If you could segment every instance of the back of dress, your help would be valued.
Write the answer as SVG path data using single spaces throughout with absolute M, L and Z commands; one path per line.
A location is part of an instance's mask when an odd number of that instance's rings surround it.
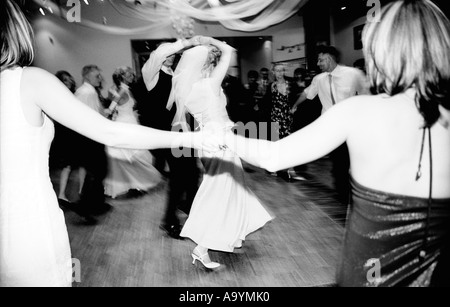
M 193 85 L 192 90 L 187 101 L 186 106 L 188 110 L 202 127 L 209 126 L 221 126 L 219 127 L 233 126 L 233 124 L 229 118 L 226 108 L 227 101 L 223 91 L 214 94 L 211 84 L 211 79 L 205 78 L 197 82 Z
M 50 180 L 48 162 L 50 145 L 54 135 L 54 125 L 46 115 L 43 125 L 39 127 L 30 125 L 24 115 L 21 103 L 20 87 L 23 68 L 1 71 L 0 111 L 0 286 L 71 286 L 72 267 L 68 237 L 63 213 L 60 209 Z

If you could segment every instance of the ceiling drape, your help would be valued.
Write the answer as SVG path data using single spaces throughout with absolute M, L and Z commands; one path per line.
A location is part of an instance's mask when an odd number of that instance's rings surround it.
M 135 35 L 147 33 L 153 30 L 169 27 L 173 28 L 179 37 L 188 37 L 194 35 L 194 25 L 196 21 L 219 23 L 227 29 L 246 32 L 260 31 L 282 22 L 295 14 L 309 0 L 107 0 L 118 13 L 127 17 L 146 21 L 148 25 L 136 28 L 124 28 L 82 19 L 78 24 L 110 34 L 121 35 Z M 67 12 L 67 8 L 60 8 L 62 17 Z M 37 0 L 33 0 L 38 4 L 43 2 Z

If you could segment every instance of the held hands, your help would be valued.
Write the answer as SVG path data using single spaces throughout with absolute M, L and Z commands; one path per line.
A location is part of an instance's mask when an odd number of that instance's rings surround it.
M 212 38 L 198 35 L 189 39 L 188 41 L 191 46 L 195 46 L 202 45 L 210 44 L 211 39 Z
M 208 131 L 203 130 L 203 131 L 193 133 L 193 147 L 196 149 L 212 154 L 216 153 L 220 151 L 224 151 L 228 149 L 226 142 L 226 133 L 220 133 Z
M 208 132 L 200 131 L 201 132 L 196 132 L 192 133 L 193 135 L 193 143 L 192 147 L 198 150 L 203 151 L 209 153 L 214 153 L 220 150 L 222 145 L 220 138 L 213 134 Z

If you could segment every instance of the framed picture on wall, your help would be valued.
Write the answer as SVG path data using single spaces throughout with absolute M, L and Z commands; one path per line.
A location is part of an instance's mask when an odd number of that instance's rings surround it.
M 362 44 L 362 33 L 365 25 L 363 24 L 353 28 L 354 40 L 354 48 L 355 50 L 359 50 L 362 49 L 363 45 Z

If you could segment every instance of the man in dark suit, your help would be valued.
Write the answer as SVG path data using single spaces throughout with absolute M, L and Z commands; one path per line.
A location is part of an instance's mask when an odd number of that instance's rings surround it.
M 174 103 L 169 110 L 167 106 L 172 86 L 173 66 L 175 58 L 175 54 L 185 48 L 193 46 L 197 44 L 197 38 L 195 37 L 188 40 L 180 40 L 173 43 L 163 43 L 155 50 L 151 54 L 149 59 L 142 68 L 143 79 L 141 80 L 145 85 L 143 96 L 138 93 L 133 93 L 138 101 L 138 111 L 140 114 L 140 123 L 145 126 L 168 131 L 177 130 L 171 126 L 176 110 L 176 106 Z M 197 162 L 192 150 L 190 157 L 175 157 L 169 149 L 152 150 L 155 160 L 155 167 L 163 174 L 166 163 L 169 165 L 169 189 L 168 202 L 164 219 L 160 227 L 167 232 L 167 234 L 173 238 L 182 239 L 179 235 L 181 230 L 179 218 L 177 216 L 176 211 L 178 207 L 188 214 L 198 188 L 200 173 Z M 186 198 L 184 205 L 182 201 L 184 194 Z

